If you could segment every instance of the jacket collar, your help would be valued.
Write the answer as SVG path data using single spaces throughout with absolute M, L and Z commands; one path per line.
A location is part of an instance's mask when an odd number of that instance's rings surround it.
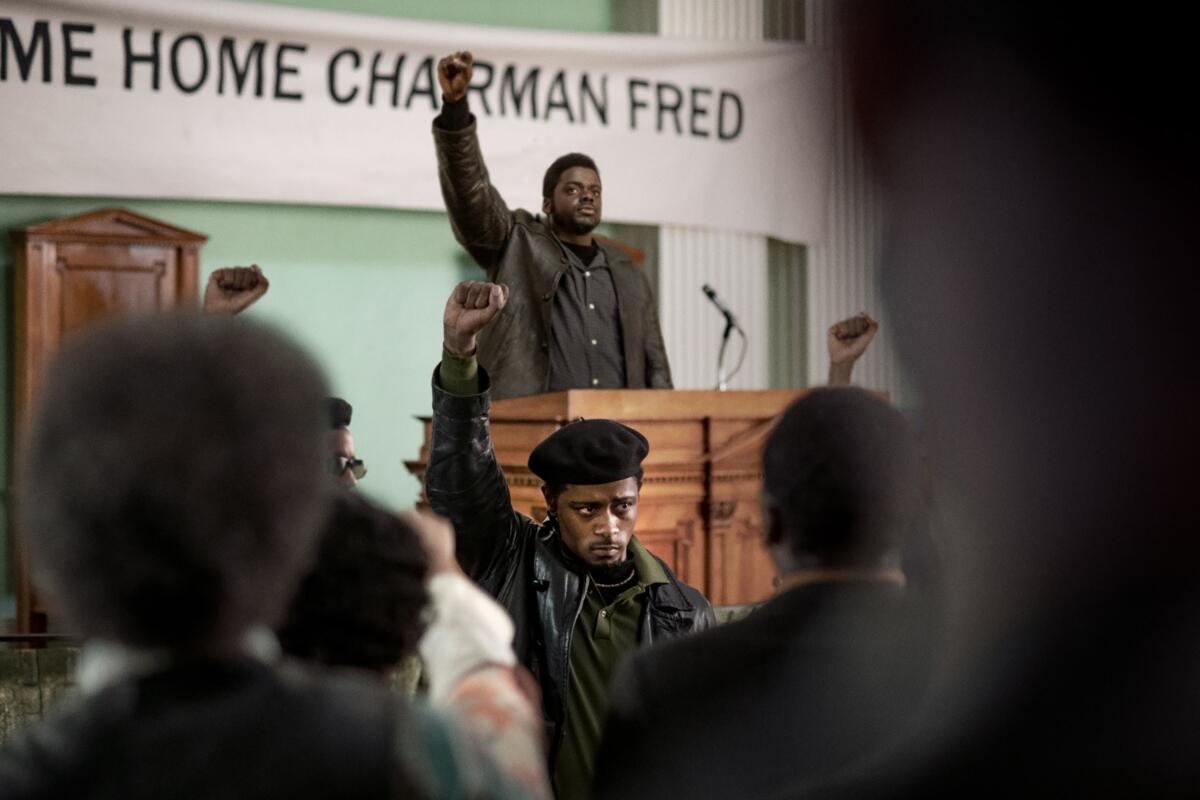
M 637 573 L 639 583 L 645 586 L 670 583 L 665 569 L 661 564 L 635 537 L 631 537 L 629 548 Z

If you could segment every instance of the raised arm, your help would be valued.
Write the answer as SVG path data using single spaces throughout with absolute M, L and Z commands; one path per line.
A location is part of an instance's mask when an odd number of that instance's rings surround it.
M 838 322 L 829 328 L 827 335 L 827 347 L 830 357 L 828 385 L 849 385 L 854 364 L 866 350 L 879 328 L 879 323 L 864 311 Z
M 447 522 L 428 514 L 407 514 L 409 524 L 417 531 L 429 556 L 428 588 L 431 602 L 430 622 L 419 645 L 430 682 L 429 698 L 433 707 L 448 713 L 455 724 L 469 737 L 471 746 L 457 756 L 468 762 L 474 750 L 482 753 L 505 781 L 512 782 L 519 791 L 511 794 L 483 781 L 487 769 L 472 769 L 465 765 L 458 773 L 464 777 L 464 793 L 471 796 L 500 797 L 518 794 L 540 799 L 550 797 L 539 698 L 529 692 L 531 681 L 518 664 L 512 648 L 514 626 L 506 611 L 464 576 L 455 558 L 454 534 Z
M 439 179 L 444 200 L 456 239 L 494 279 L 492 272 L 509 237 L 513 224 L 512 215 L 499 193 L 491 184 L 478 141 L 475 121 L 467 106 L 467 92 L 473 71 L 473 55 L 463 51 L 442 58 L 438 65 L 438 78 L 443 94 L 443 111 L 434 121 L 433 132 L 437 152 Z
M 507 288 L 497 284 L 469 281 L 458 284 L 448 299 L 444 313 L 443 361 L 435 372 L 433 383 L 433 418 L 429 460 L 426 472 L 426 494 L 432 508 L 452 522 L 456 533 L 458 559 L 468 574 L 494 595 L 513 568 L 527 520 L 512 509 L 508 484 L 497 462 L 490 437 L 488 418 L 490 404 L 486 372 L 478 369 L 474 358 L 476 334 L 501 312 L 507 300 Z
M 214 270 L 209 276 L 203 299 L 202 310 L 206 313 L 236 315 L 256 302 L 268 291 L 269 283 L 262 271 L 256 264 L 249 267 L 230 267 Z

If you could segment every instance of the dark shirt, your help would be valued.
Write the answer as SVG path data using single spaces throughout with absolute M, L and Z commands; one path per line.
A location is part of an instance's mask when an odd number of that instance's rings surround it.
M 569 687 L 565 720 L 565 735 L 553 767 L 554 785 L 558 798 L 589 798 L 595 771 L 595 760 L 608 707 L 608 687 L 621 657 L 637 649 L 648 586 L 669 582 L 665 572 L 635 537 L 629 544 L 631 579 L 626 586 L 597 587 L 594 579 L 589 581 L 583 605 L 574 625 L 569 654 Z
M 597 248 L 589 263 L 583 262 L 572 247 L 563 246 L 569 261 L 556 290 L 551 315 L 550 366 L 548 390 L 552 392 L 576 388 L 622 388 L 627 386 L 616 291 L 603 251 Z

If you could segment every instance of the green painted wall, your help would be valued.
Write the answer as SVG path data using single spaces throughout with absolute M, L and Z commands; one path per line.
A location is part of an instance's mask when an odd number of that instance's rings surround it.
M 491 0 L 364 0 L 254 0 L 262 4 L 318 9 L 464 24 L 487 25 L 584 32 L 608 32 L 613 30 L 613 12 L 610 0 Z
M 210 236 L 201 258 L 201 285 L 213 269 L 226 265 L 258 263 L 272 281 L 268 295 L 247 314 L 280 325 L 311 351 L 325 369 L 334 391 L 354 404 L 353 430 L 359 455 L 370 468 L 361 490 L 396 506 L 411 505 L 420 490 L 401 462 L 418 454 L 422 428 L 412 417 L 429 412 L 428 378 L 440 354 L 440 312 L 450 289 L 458 280 L 481 275 L 454 242 L 445 214 L 332 207 L 0 195 L 0 329 L 4 338 L 0 353 L 0 420 L 0 447 L 6 456 L 0 466 L 0 486 L 8 487 L 11 472 L 12 320 L 12 258 L 8 232 L 36 223 L 109 206 L 121 206 Z M 613 31 L 611 0 L 504 0 L 258 0 L 269 4 L 459 23 L 595 32 Z M 11 543 L 6 526 L 0 530 L 0 619 L 11 616 L 12 566 Z M 5 526 L 8 496 L 0 521 Z

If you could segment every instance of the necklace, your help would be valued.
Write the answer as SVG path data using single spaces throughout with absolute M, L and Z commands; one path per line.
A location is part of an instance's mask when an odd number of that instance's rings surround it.
M 631 570 L 628 576 L 618 582 L 610 584 L 601 583 L 593 577 L 592 578 L 594 585 L 600 588 L 618 588 L 632 581 L 636 574 L 636 570 Z

